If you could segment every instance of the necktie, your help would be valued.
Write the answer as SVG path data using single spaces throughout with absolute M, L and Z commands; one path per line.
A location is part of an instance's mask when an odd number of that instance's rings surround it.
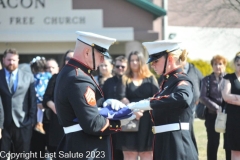
M 14 93 L 14 88 L 13 77 L 13 73 L 10 73 L 9 80 L 9 88 L 12 94 Z

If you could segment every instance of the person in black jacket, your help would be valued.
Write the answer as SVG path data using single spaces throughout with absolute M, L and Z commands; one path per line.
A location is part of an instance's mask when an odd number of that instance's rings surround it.
M 108 160 L 112 159 L 111 146 L 111 134 L 119 132 L 121 129 L 121 125 L 124 124 L 122 120 L 111 120 L 100 115 L 99 112 L 98 107 L 103 106 L 103 103 L 108 104 L 115 108 L 124 107 L 126 106 L 118 100 L 110 99 L 105 101 L 102 90 L 95 81 L 92 75 L 92 71 L 97 69 L 97 68 L 103 61 L 105 56 L 109 57 L 107 51 L 112 43 L 116 41 L 115 39 L 87 32 L 77 31 L 78 36 L 74 53 L 73 58 L 69 60 L 68 64 L 64 66 L 62 70 L 59 73 L 57 77 L 54 93 L 54 101 L 56 106 L 57 114 L 59 122 L 63 127 L 65 134 L 58 147 L 57 154 L 58 154 L 57 159 L 76 159 L 91 160 L 95 159 Z M 72 154 L 68 156 L 70 151 Z
M 167 160 L 197 160 L 198 156 L 196 148 L 192 139 L 191 134 L 189 130 L 191 121 L 192 114 L 192 110 L 190 106 L 193 98 L 193 91 L 192 93 L 193 86 L 191 81 L 186 74 L 183 73 L 182 66 L 182 62 L 187 60 L 187 50 L 181 50 L 180 47 L 179 42 L 169 41 L 157 41 L 155 42 L 144 42 L 143 45 L 147 50 L 149 54 L 149 59 L 148 61 L 157 74 L 163 74 L 163 80 L 161 84 L 160 89 L 152 98 L 147 99 L 128 105 L 130 109 L 151 110 L 152 119 L 154 124 L 152 130 L 155 135 L 153 149 L 153 159 L 156 160 L 162 159 Z
M 0 151 L 1 149 L 1 144 L 2 132 L 4 120 L 3 106 L 2 105 L 1 96 L 0 99 Z M 0 61 L 0 69 L 2 69 L 2 66 Z
M 1 98 L 0 96 L 0 151 L 1 149 L 1 144 L 2 132 L 4 120 L 4 115 L 2 103 Z
M 113 77 L 112 71 L 113 69 L 112 59 L 111 57 L 109 58 L 105 57 L 104 60 L 104 62 L 100 64 L 97 71 L 98 71 L 98 75 L 96 76 L 94 76 L 95 81 L 97 82 L 100 88 L 103 88 L 103 86 L 106 80 Z
M 127 60 L 125 56 L 119 56 L 115 58 L 114 68 L 113 68 L 115 75 L 112 77 L 107 79 L 104 84 L 102 89 L 104 94 L 105 99 L 115 99 L 120 100 L 123 98 L 116 93 L 120 93 L 122 89 L 122 76 L 125 72 L 127 68 Z M 113 151 L 114 160 L 123 160 L 123 154 L 121 150 L 116 149 L 116 144 L 118 136 L 118 133 L 112 135 Z
M 57 149 L 57 147 L 60 141 L 64 135 L 63 129 L 60 125 L 58 121 L 55 105 L 54 100 L 54 91 L 57 75 L 58 77 L 58 73 L 55 73 L 49 81 L 48 85 L 43 98 L 43 102 L 42 103 L 44 108 L 49 108 L 49 110 L 44 111 L 47 112 L 47 116 L 49 117 L 49 124 L 47 134 L 47 147 L 49 152 L 51 153 L 55 153 Z M 69 50 L 64 54 L 63 59 L 63 66 L 61 67 L 65 66 L 68 62 L 73 56 L 73 50 Z
M 2 137 L 2 132 L 4 120 L 4 115 L 2 103 L 1 96 L 0 97 L 0 140 Z M 1 142 L 0 145 L 1 146 Z M 2 147 L 0 147 L 0 148 L 1 148 Z
M 122 76 L 126 70 L 127 68 L 127 60 L 125 56 L 119 56 L 117 57 L 116 57 L 114 65 L 114 70 L 113 68 L 115 75 L 112 77 L 107 79 L 104 84 L 102 89 L 104 94 L 105 99 L 107 99 L 111 98 L 121 100 L 122 97 L 118 97 L 118 94 L 115 94 L 121 90 Z
M 195 111 L 197 103 L 198 105 L 200 94 L 200 87 L 201 81 L 203 77 L 202 73 L 196 68 L 193 64 L 186 61 L 183 63 L 184 67 L 183 68 L 184 73 L 186 73 L 191 81 L 193 85 L 193 99 L 190 106 L 192 110 L 192 119 L 190 123 L 190 129 L 189 129 L 191 133 L 192 138 L 196 148 L 198 151 L 197 144 L 195 137 L 193 126 L 195 115 Z
M 223 107 L 223 100 L 221 92 L 220 84 L 223 82 L 223 78 L 226 73 L 225 72 L 227 63 L 227 59 L 224 57 L 220 55 L 214 55 L 211 61 L 211 64 L 213 71 L 210 75 L 205 76 L 202 80 L 201 84 L 201 88 L 200 101 L 206 106 L 205 117 L 205 124 L 207 135 L 207 160 L 217 160 L 217 154 L 220 141 L 220 133 L 215 132 L 215 121 L 217 117 L 217 113 L 219 109 Z M 226 159 L 226 160 L 230 160 L 231 154 L 230 150 L 225 149 Z
M 192 82 L 193 84 L 193 100 L 191 104 L 191 107 L 194 114 L 196 107 L 197 103 L 198 105 L 200 94 L 200 87 L 201 81 L 203 78 L 203 77 L 202 73 L 194 66 L 195 65 L 186 61 L 186 63 L 184 65 L 183 69 L 184 73 L 186 73 Z

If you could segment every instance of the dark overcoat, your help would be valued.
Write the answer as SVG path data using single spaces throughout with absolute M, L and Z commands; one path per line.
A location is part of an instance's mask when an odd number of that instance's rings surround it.
M 192 88 L 192 84 L 188 77 L 183 72 L 182 74 L 182 69 L 179 68 L 169 73 L 164 76 L 164 81 L 160 87 L 160 91 L 151 99 L 150 104 L 153 110 L 151 111 L 153 122 L 154 120 L 154 126 L 159 126 L 171 124 L 190 123 L 192 112 L 190 106 L 193 96 Z M 189 130 L 177 130 L 159 133 L 154 134 L 155 138 L 154 137 L 153 160 L 198 160 L 198 155 L 190 134 Z
M 76 159 L 91 160 L 93 159 L 110 160 L 112 159 L 111 148 L 111 133 L 114 133 L 120 131 L 120 121 L 109 120 L 100 115 L 98 111 L 98 107 L 102 106 L 103 101 L 104 102 L 102 90 L 97 84 L 91 74 L 92 70 L 77 60 L 72 58 L 68 63 L 68 64 L 64 66 L 57 77 L 55 89 L 54 101 L 56 106 L 57 114 L 60 123 L 63 127 L 67 127 L 78 124 L 82 127 L 82 131 L 78 131 L 66 134 L 64 136 L 60 143 L 57 153 L 59 159 Z M 78 123 L 73 121 L 76 117 L 78 119 Z

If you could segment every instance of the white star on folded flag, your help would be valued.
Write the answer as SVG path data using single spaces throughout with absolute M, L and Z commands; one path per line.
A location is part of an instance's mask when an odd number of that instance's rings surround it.
M 106 118 L 112 119 L 116 113 L 115 113 L 111 115 L 108 111 L 108 117 Z

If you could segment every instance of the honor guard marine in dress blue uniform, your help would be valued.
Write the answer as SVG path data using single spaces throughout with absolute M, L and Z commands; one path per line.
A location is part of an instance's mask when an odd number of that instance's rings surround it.
M 190 134 L 189 129 L 189 125 L 192 114 L 190 106 L 193 97 L 192 84 L 186 74 L 184 74 L 180 64 L 174 67 L 170 67 L 170 61 L 174 59 L 172 57 L 176 58 L 176 65 L 177 63 L 186 59 L 182 57 L 184 51 L 181 50 L 178 42 L 166 41 L 158 41 L 156 42 L 147 42 L 143 43 L 149 54 L 149 58 L 148 63 L 153 62 L 157 66 L 162 66 L 163 80 L 159 92 L 152 97 L 147 100 L 143 100 L 129 106 L 130 109 L 135 109 L 150 110 L 152 116 L 152 120 L 154 124 L 152 130 L 154 134 L 153 155 L 153 160 L 198 160 L 198 155 Z M 164 62 L 160 64 L 156 64 L 159 62 Z M 154 70 L 158 70 L 155 67 Z M 154 66 L 154 64 L 150 65 Z
M 107 52 L 106 52 L 110 45 L 115 42 L 115 39 L 102 36 L 91 33 L 78 31 L 79 36 L 76 43 L 76 46 L 73 57 L 63 68 L 57 77 L 55 89 L 55 101 L 58 119 L 60 124 L 63 126 L 65 134 L 58 148 L 57 154 L 58 159 L 82 159 L 90 160 L 95 159 L 108 160 L 112 160 L 111 145 L 111 138 L 110 134 L 120 131 L 120 126 L 121 124 L 119 120 L 110 120 L 100 115 L 98 110 L 98 106 L 103 106 L 103 102 L 104 102 L 102 90 L 95 81 L 91 74 L 93 69 L 94 71 L 100 63 L 98 55 L 99 56 L 100 54 L 103 62 L 103 56 L 109 56 Z M 78 122 L 74 121 L 77 117 Z

